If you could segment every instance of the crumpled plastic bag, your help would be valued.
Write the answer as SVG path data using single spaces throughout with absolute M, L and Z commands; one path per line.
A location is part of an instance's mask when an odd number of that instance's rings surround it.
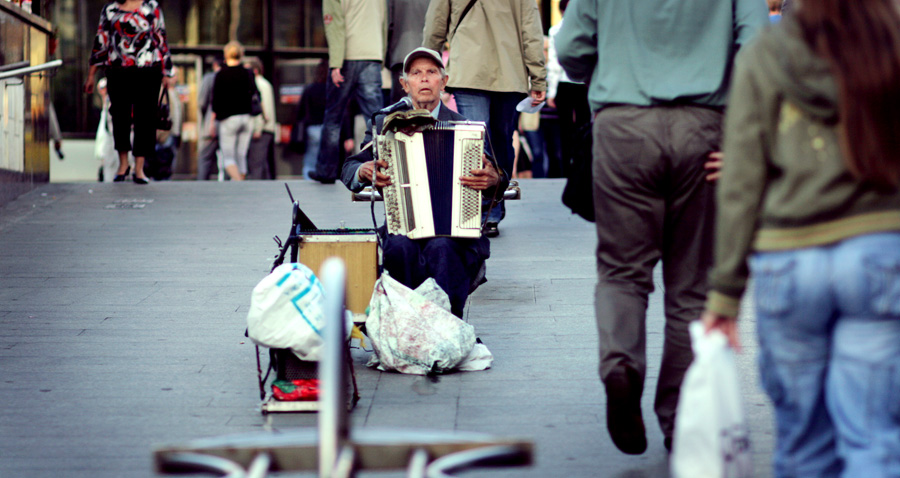
M 322 331 L 326 323 L 324 312 L 324 300 L 322 284 L 310 268 L 300 263 L 288 263 L 278 267 L 259 282 L 252 292 L 251 303 L 247 318 L 249 337 L 255 344 L 271 348 L 290 349 L 300 360 L 319 361 L 323 344 Z M 353 326 L 348 314 L 345 318 L 348 322 L 345 330 L 350 331 Z
M 677 410 L 672 453 L 670 457 L 670 466 L 673 478 L 748 478 L 753 475 L 752 458 L 747 420 L 744 411 L 739 377 L 733 350 L 729 347 L 726 336 L 716 329 L 706 334 L 702 321 L 694 321 L 689 326 L 694 354 L 694 360 L 686 372 L 682 385 Z
M 482 343 L 476 349 L 476 339 L 473 327 L 458 318 L 450 312 L 449 298 L 433 279 L 428 279 L 414 291 L 401 284 L 385 272 L 376 283 L 366 322 L 367 333 L 376 352 L 368 364 L 384 371 L 397 371 L 402 373 L 421 375 L 447 372 L 462 367 L 476 350 L 472 361 L 465 370 L 483 370 L 489 367 L 493 358 Z

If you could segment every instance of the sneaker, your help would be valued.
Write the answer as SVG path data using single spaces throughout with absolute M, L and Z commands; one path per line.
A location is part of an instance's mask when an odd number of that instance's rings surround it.
M 607 427 L 613 442 L 620 451 L 627 454 L 638 455 L 643 453 L 647 448 L 647 443 L 644 423 L 642 418 L 640 401 L 642 392 L 642 384 L 636 371 L 629 367 L 618 367 L 611 372 L 604 382 L 607 395 Z
M 485 226 L 485 235 L 490 238 L 499 236 L 499 226 L 497 222 L 487 222 Z
M 336 181 L 335 177 L 330 179 L 319 175 L 314 171 L 308 172 L 308 177 L 313 180 L 320 182 L 322 184 L 334 184 Z

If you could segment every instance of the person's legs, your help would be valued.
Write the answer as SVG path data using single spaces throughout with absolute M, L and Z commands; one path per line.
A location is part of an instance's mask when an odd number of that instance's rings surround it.
M 390 98 L 391 104 L 395 103 L 401 100 L 406 94 L 401 85 L 399 79 L 401 78 L 403 71 L 403 64 L 401 63 L 395 65 L 390 68 L 392 80 Z
M 145 158 L 155 154 L 157 124 L 158 120 L 158 103 L 162 80 L 162 71 L 158 68 L 149 67 L 136 69 L 136 81 L 131 86 L 135 89 L 134 110 L 134 131 L 133 152 L 135 159 L 134 178 L 139 179 L 147 179 L 142 169 Z
M 237 115 L 240 122 L 237 130 L 236 155 L 236 162 L 242 178 L 246 177 L 248 171 L 247 164 L 247 160 L 250 142 L 252 138 L 252 117 L 249 115 Z
M 774 407 L 776 422 L 776 446 L 773 460 L 774 478 L 835 477 L 840 475 L 841 463 L 835 451 L 835 431 L 825 403 L 825 385 L 831 345 L 830 335 L 835 315 L 833 299 L 829 288 L 832 275 L 837 272 L 829 264 L 829 252 L 827 247 L 755 254 L 750 263 L 755 285 L 754 298 L 758 331 L 760 380 Z
M 671 439 L 674 431 L 675 415 L 682 379 L 693 358 L 687 324 L 700 317 L 703 311 L 707 289 L 707 272 L 712 263 L 715 212 L 714 201 L 714 185 L 706 181 L 704 165 L 708 160 L 708 153 L 720 150 L 722 126 L 722 113 L 710 109 L 691 107 L 663 109 L 665 129 L 668 133 L 669 161 L 663 243 L 663 276 L 665 291 L 665 338 L 655 401 L 655 409 L 664 437 Z
M 270 178 L 268 160 L 268 153 L 271 146 L 272 134 L 263 132 L 258 138 L 253 138 L 251 133 L 251 138 L 247 156 L 248 178 L 261 180 Z
M 308 125 L 306 128 L 307 139 L 306 137 L 306 150 L 304 154 L 302 175 L 305 177 L 311 172 L 315 170 L 317 157 L 319 153 L 323 127 L 320 123 L 319 125 Z
M 218 137 L 221 155 L 222 168 L 232 180 L 239 180 L 243 179 L 238 162 L 238 135 L 242 125 L 241 119 L 237 116 L 231 116 L 220 121 L 218 128 Z
M 197 171 L 197 180 L 209 180 L 212 175 L 217 174 L 218 170 L 217 162 L 218 138 L 204 138 L 201 145 L 200 152 L 198 156 Z
M 109 68 L 106 73 L 108 82 L 108 92 L 110 100 L 110 108 L 109 112 L 112 117 L 114 145 L 119 157 L 119 163 L 116 175 L 125 175 L 128 167 L 127 154 L 131 149 L 132 115 L 134 99 L 134 92 L 129 85 L 133 79 L 132 70 L 121 68 Z
M 373 114 L 380 110 L 383 106 L 381 67 L 381 63 L 372 61 L 360 61 L 358 67 L 359 69 L 357 77 L 356 92 L 356 101 L 360 112 L 363 116 L 367 124 L 371 119 Z
M 362 61 L 345 61 L 341 72 L 345 80 L 339 87 L 334 85 L 330 77 L 326 80 L 326 103 L 321 143 L 315 172 L 310 174 L 311 178 L 324 182 L 333 182 L 340 176 L 341 140 L 341 129 L 343 120 L 348 104 L 354 93 L 357 85 L 357 79 Z
M 834 286 L 841 312 L 833 331 L 831 355 L 826 387 L 826 402 L 837 431 L 837 450 L 845 465 L 842 477 L 895 478 L 900 476 L 900 233 L 863 236 L 845 241 L 837 247 L 834 269 L 840 272 L 840 286 Z
M 486 125 L 486 130 L 484 152 L 497 158 L 496 145 L 493 145 L 493 139 L 490 134 L 491 129 L 490 102 L 490 93 L 479 90 L 467 89 L 454 89 L 452 93 L 456 102 L 458 112 L 468 120 L 484 122 Z M 484 212 L 491 206 L 491 200 L 483 200 L 482 205 Z M 483 213 L 482 222 L 486 219 Z M 507 173 L 511 174 L 511 170 L 507 169 Z
M 383 234 L 384 239 L 382 246 L 382 261 L 384 269 L 397 281 L 413 289 L 421 284 L 426 279 L 424 261 L 421 254 L 421 249 L 418 242 L 401 235 Z M 385 230 L 383 226 L 380 230 L 384 234 Z
M 640 408 L 640 401 L 646 369 L 645 349 L 646 345 L 645 316 L 648 296 L 653 290 L 652 270 L 660 258 L 665 210 L 665 201 L 660 190 L 665 171 L 659 146 L 660 129 L 657 109 L 630 107 L 607 108 L 596 116 L 593 132 L 594 200 L 596 213 L 598 281 L 595 292 L 595 308 L 600 346 L 600 375 L 607 389 L 607 423 L 614 442 L 624 453 L 639 454 L 647 448 Z
M 451 305 L 451 312 L 458 317 L 462 317 L 468 295 L 476 274 L 486 258 L 484 251 L 489 251 L 489 246 L 486 238 L 473 240 L 457 239 L 445 237 L 437 237 L 424 241 L 421 254 L 426 268 L 426 277 L 432 277 L 441 288 L 448 294 Z

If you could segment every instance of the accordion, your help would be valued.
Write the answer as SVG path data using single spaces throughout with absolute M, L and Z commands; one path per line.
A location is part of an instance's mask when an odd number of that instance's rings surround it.
M 392 185 L 383 188 L 388 232 L 417 239 L 441 236 L 467 238 L 478 238 L 481 234 L 481 192 L 461 185 L 459 177 L 471 175 L 470 170 L 481 168 L 485 129 L 484 122 L 438 122 L 407 134 L 401 131 L 385 131 L 377 140 L 379 158 L 388 163 L 385 173 L 391 177 Z

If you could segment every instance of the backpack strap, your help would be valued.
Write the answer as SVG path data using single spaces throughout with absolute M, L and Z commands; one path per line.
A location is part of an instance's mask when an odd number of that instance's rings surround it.
M 455 36 L 457 30 L 465 17 L 466 16 L 477 1 L 478 0 L 470 0 L 469 2 L 463 11 L 461 15 L 459 20 L 454 28 L 453 35 Z

